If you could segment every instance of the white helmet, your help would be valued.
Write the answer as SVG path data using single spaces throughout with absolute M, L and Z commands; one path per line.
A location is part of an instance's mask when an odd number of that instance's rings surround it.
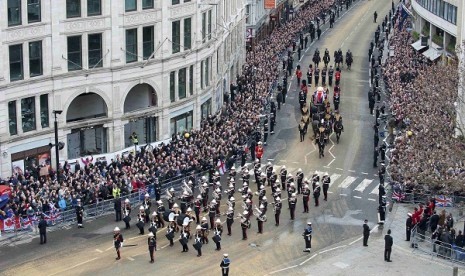
M 218 181 L 217 180 L 216 185 L 221 185 L 220 181 Z
M 325 176 L 329 176 L 328 172 L 325 172 L 324 176 L 325 174 Z
M 207 179 L 206 176 L 201 176 L 203 177 L 200 179 L 205 180 Z
M 248 211 L 244 211 L 243 214 L 243 215 L 247 215 L 248 213 Z
M 234 177 L 231 177 L 230 180 L 230 182 L 234 182 L 235 181 Z
M 261 161 L 259 159 L 255 159 L 255 163 L 256 161 L 257 163 Z
M 120 230 L 120 228 L 119 227 L 115 227 L 114 230 L 114 232 L 119 232 Z
M 183 194 L 185 196 L 189 195 L 190 194 L 186 191 L 184 191 Z
M 309 187 L 309 185 L 307 184 L 303 186 L 305 187 L 304 188 L 308 189 Z
M 229 211 L 233 211 L 235 209 L 233 207 L 229 207 L 228 209 Z
M 292 181 L 290 184 L 291 187 L 294 187 L 295 185 Z
M 202 197 L 203 196 L 199 195 L 198 194 L 197 199 L 202 199 Z
M 163 203 L 162 200 L 158 200 L 157 202 L 158 204 L 162 204 Z M 129 200 L 128 201 L 129 203 Z
M 152 214 L 152 216 L 157 216 L 157 212 L 155 210 Z
M 217 223 L 221 223 L 221 221 L 222 220 L 218 219 L 214 222 Z
M 293 176 L 292 173 L 289 173 L 288 176 L 291 177 Z
M 189 209 L 188 207 L 186 211 L 188 212 L 192 212 L 192 210 L 189 206 Z
M 196 228 L 196 230 L 201 230 L 203 228 L 199 225 L 197 225 Z
M 148 235 L 149 237 L 153 237 L 154 235 L 151 231 Z
M 173 208 L 179 208 L 179 207 L 177 203 L 174 203 Z
M 264 196 L 263 195 L 262 200 L 267 200 L 266 196 Z
M 206 217 L 202 217 L 201 221 L 202 220 L 203 221 L 207 221 Z
M 140 206 L 139 210 L 140 209 L 141 210 L 145 210 L 143 206 Z
M 260 190 L 263 189 L 265 189 L 265 187 L 266 186 L 262 185 L 260 186 Z
M 260 176 L 265 177 L 266 175 L 266 174 L 262 172 L 260 175 Z
M 292 196 L 295 197 L 296 195 L 296 193 L 292 193 L 291 197 Z
M 284 165 L 283 164 L 282 169 L 286 169 L 286 166 Z
M 214 199 L 210 202 L 212 203 L 216 203 L 216 200 Z
M 247 198 L 246 203 L 251 203 L 251 201 L 252 200 L 248 199 Z
M 302 172 L 302 169 L 300 168 L 299 167 L 298 172 Z
M 219 192 L 221 192 L 221 190 L 222 189 L 218 188 L 216 190 L 217 194 Z
M 209 184 L 205 183 L 201 186 L 206 187 L 208 187 L 208 185 Z
M 232 197 L 228 200 L 230 201 L 234 201 L 235 199 L 236 198 Z
M 146 192 L 145 197 L 149 197 L 151 196 L 147 193 Z
M 219 174 L 219 172 L 215 172 L 215 176 L 218 176 Z
M 281 201 L 280 197 L 278 197 L 274 200 L 278 201 Z
M 234 188 L 234 184 L 231 183 L 229 186 L 229 188 Z
M 267 165 L 272 165 L 271 162 L 268 162 Z
M 318 174 L 320 173 L 316 170 L 314 174 Z
M 130 203 L 130 200 L 129 199 L 125 199 L 125 203 Z
M 169 191 L 172 192 L 174 192 L 175 191 L 173 187 L 171 187 Z
M 266 207 L 262 204 L 258 207 L 262 209 Z
M 276 188 L 276 192 L 281 192 L 281 190 L 278 186 L 278 188 Z
M 191 180 L 190 181 L 189 179 L 188 184 L 193 184 Z

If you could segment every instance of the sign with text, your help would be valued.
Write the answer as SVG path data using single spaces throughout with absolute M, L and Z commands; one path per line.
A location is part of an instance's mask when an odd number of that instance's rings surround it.
M 264 8 L 267 9 L 272 9 L 276 8 L 276 0 L 265 0 L 264 3 Z

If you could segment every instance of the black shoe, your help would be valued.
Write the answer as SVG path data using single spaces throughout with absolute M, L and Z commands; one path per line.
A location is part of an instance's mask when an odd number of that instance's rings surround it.
M 392 262 L 392 260 L 387 260 L 387 262 Z

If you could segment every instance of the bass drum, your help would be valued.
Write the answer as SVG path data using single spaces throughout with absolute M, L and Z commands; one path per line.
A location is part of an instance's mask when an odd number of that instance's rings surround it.
M 178 226 L 183 226 L 184 223 L 187 218 L 187 222 L 189 222 L 189 217 L 184 214 L 181 213 L 181 215 L 180 213 L 178 217 L 177 215 L 177 221 L 176 219 Z
M 168 210 L 163 213 L 163 217 L 164 221 L 168 222 L 173 220 L 174 216 L 174 212 L 170 211 L 172 210 Z

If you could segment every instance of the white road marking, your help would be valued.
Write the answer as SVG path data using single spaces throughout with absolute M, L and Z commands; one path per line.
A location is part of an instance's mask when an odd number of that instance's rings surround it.
M 370 194 L 379 195 L 379 186 L 376 187 L 372 190 Z
M 337 168 L 335 169 L 343 171 L 343 169 L 341 168 Z
M 374 181 L 371 179 L 365 179 L 353 190 L 363 193 L 363 191 Z
M 331 182 L 330 182 L 329 186 L 331 187 L 334 182 L 342 175 L 333 173 L 330 177 Z
M 329 191 L 328 190 L 328 194 L 333 194 L 333 192 Z
M 368 173 L 362 172 L 361 173 L 361 174 L 368 175 Z
M 361 240 L 363 237 L 360 237 L 350 243 L 349 242 L 349 246 Z
M 274 159 L 266 159 L 269 161 L 274 161 Z M 279 160 L 282 162 L 283 162 L 283 160 Z M 285 160 L 284 161 L 285 163 Z
M 371 201 L 377 201 L 375 199 L 369 198 L 367 199 Z
M 131 257 L 127 257 L 128 260 L 132 261 L 136 260 L 135 259 Z
M 103 251 L 99 249 L 96 249 L 94 250 L 100 253 L 104 252 Z
M 56 273 L 52 274 L 51 275 L 51 276 L 61 274 L 64 272 L 72 269 L 85 264 L 93 261 L 98 259 L 97 257 L 95 258 L 93 258 L 77 264 L 73 266 L 66 268 L 66 269 Z
M 326 166 L 324 167 L 329 167 L 336 159 L 337 158 L 333 158 L 333 160 Z
M 317 253 L 315 254 L 306 260 L 299 264 L 299 266 L 300 266 L 311 260 L 319 254 Z
M 338 187 L 342 189 L 346 189 L 347 188 L 357 179 L 356 177 L 348 176 L 347 176 Z
M 308 161 L 307 156 L 316 151 L 316 146 L 312 143 L 314 149 L 306 154 L 305 157 L 305 164 L 308 164 Z
M 339 246 L 325 250 L 324 250 L 318 253 L 321 254 L 334 250 L 341 248 L 343 248 L 347 246 L 348 245 L 343 245 Z
M 106 249 L 105 251 L 108 251 L 114 248 L 113 246 L 111 247 Z
M 347 170 L 350 172 L 355 172 L 355 170 Z
M 363 197 L 357 196 L 352 196 L 355 198 L 361 199 Z
M 270 275 L 280 272 L 290 269 L 297 267 L 299 265 L 296 265 L 288 267 L 275 271 L 271 272 L 268 274 Z

